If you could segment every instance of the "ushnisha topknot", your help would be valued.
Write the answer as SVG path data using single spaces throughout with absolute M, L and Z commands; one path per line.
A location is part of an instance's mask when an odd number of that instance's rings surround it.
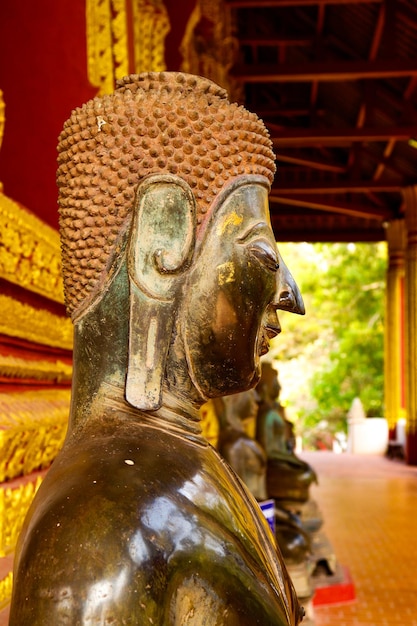
M 268 133 L 262 121 L 243 107 L 228 101 L 226 92 L 208 79 L 176 72 L 160 72 L 128 76 L 118 81 L 115 93 L 94 98 L 72 112 L 59 137 L 57 182 L 59 190 L 59 207 L 63 273 L 67 311 L 75 320 L 99 293 L 121 236 L 129 227 L 138 182 L 149 174 L 166 173 L 178 175 L 190 185 L 196 198 L 198 231 L 206 219 L 215 198 L 225 184 L 235 177 L 244 174 L 263 175 L 272 183 L 275 171 L 275 159 Z

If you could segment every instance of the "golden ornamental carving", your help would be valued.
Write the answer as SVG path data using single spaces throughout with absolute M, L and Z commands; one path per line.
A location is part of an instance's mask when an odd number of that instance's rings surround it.
M 11 597 L 12 593 L 13 577 L 12 572 L 9 572 L 6 577 L 0 580 L 0 611 L 4 608 L 9 604 Z
M 111 28 L 111 9 L 110 0 L 86 0 L 86 23 L 87 45 L 87 68 L 88 78 L 92 86 L 99 88 L 99 94 L 110 93 L 114 87 L 113 63 L 111 41 L 112 41 Z
M 202 405 L 199 411 L 201 420 L 202 434 L 206 439 L 213 447 L 217 446 L 219 434 L 219 422 L 213 401 L 209 399 L 209 401 Z
M 206 77 L 220 85 L 228 91 L 231 100 L 243 101 L 242 86 L 230 77 L 230 71 L 236 60 L 239 47 L 237 38 L 233 35 L 234 29 L 231 8 L 222 0 L 197 0 L 196 5 L 189 19 L 180 49 L 183 59 L 181 71 Z
M 0 355 L 0 376 L 16 379 L 33 379 L 41 381 L 50 381 L 58 384 L 71 381 L 72 373 L 72 366 L 63 362 L 58 359 L 54 361 L 44 360 L 28 360 L 24 358 L 7 355 Z
M 129 62 L 127 28 L 126 0 L 86 0 L 87 61 L 88 79 L 93 86 L 98 88 L 99 95 L 112 92 L 117 78 L 121 78 L 129 73 Z
M 394 429 L 399 418 L 406 418 L 404 391 L 404 372 L 403 368 L 404 350 L 403 290 L 405 267 L 405 223 L 402 219 L 389 222 L 386 228 L 386 235 L 388 246 L 388 266 L 386 276 L 386 294 L 390 294 L 385 303 L 385 311 L 386 315 L 385 322 L 384 348 L 385 352 L 384 363 L 384 381 L 385 415 L 390 429 Z
M 38 309 L 8 296 L 0 294 L 0 333 L 9 336 L 40 344 L 68 350 L 72 350 L 73 344 L 73 327 L 71 319 L 57 315 L 43 309 Z
M 114 75 L 115 79 L 121 78 L 125 76 L 129 73 L 128 34 L 127 36 L 127 13 L 125 0 L 112 0 L 112 20 L 111 25 L 112 35 L 113 55 Z
M 170 29 L 170 23 L 167 11 L 162 0 L 132 0 L 133 18 L 134 46 L 134 60 L 135 72 L 139 73 L 147 71 L 163 71 L 166 69 L 165 58 L 165 38 Z
M 20 205 L 0 192 L 0 277 L 31 291 L 35 292 L 60 303 L 64 301 L 61 271 L 60 246 L 58 232 L 27 211 Z
M 7 485 L 0 486 L 0 557 L 3 557 L 13 552 L 27 511 L 37 490 L 42 482 L 42 478 L 39 475 L 36 480 L 32 482 L 28 482 L 16 488 L 7 487 Z
M 113 91 L 116 79 L 121 78 L 129 74 L 132 67 L 137 74 L 144 71 L 161 71 L 166 69 L 164 58 L 165 54 L 164 45 L 165 38 L 170 28 L 168 13 L 162 0 L 86 0 L 87 61 L 89 83 L 98 88 L 98 94 L 102 95 Z M 130 68 L 129 57 L 129 49 L 133 50 L 134 57 Z M 128 28 L 128 16 L 131 12 L 132 18 L 132 26 Z M 129 32 L 133 33 L 133 41 L 129 42 Z
M 10 480 L 21 475 L 27 475 L 36 470 L 48 467 L 56 456 L 62 445 L 66 432 L 70 402 L 70 390 L 55 389 L 5 394 L 0 394 L 0 481 Z

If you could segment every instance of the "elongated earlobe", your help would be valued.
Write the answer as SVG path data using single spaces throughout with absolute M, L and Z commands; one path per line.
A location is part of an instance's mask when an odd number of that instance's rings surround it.
M 156 175 L 146 179 L 139 187 L 128 251 L 128 266 L 130 289 L 129 351 L 125 393 L 127 401 L 138 409 L 155 410 L 162 405 L 162 384 L 180 288 L 194 252 L 196 215 L 194 195 L 188 185 L 180 178 L 170 175 Z

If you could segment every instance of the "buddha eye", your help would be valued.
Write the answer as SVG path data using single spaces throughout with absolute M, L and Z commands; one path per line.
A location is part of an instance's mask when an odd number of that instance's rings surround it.
M 271 246 L 270 244 L 265 241 L 257 241 L 251 243 L 249 247 L 249 253 L 253 256 L 263 265 L 270 271 L 275 272 L 279 269 L 279 265 L 278 256 L 275 250 Z

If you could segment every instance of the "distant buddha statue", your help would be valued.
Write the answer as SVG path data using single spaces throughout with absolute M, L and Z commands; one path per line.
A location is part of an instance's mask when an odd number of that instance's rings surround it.
M 260 444 L 246 433 L 244 427 L 244 421 L 255 418 L 258 410 L 255 391 L 253 389 L 229 396 L 223 397 L 223 409 L 219 411 L 220 431 L 218 445 L 219 451 L 247 486 L 254 497 L 259 501 L 265 500 L 267 496 L 266 489 L 266 455 Z
M 268 498 L 266 484 L 266 454 L 259 442 L 248 435 L 244 427 L 244 422 L 255 420 L 258 412 L 257 393 L 252 389 L 247 391 L 222 398 L 222 407 L 217 403 L 220 428 L 218 447 L 219 451 L 228 462 L 258 501 L 263 501 Z M 275 537 L 287 566 L 304 561 L 310 552 L 310 546 L 308 537 L 301 527 L 301 523 L 297 516 L 276 504 L 275 509 Z
M 270 140 L 262 121 L 239 105 L 230 104 L 224 91 L 206 79 L 179 73 L 149 73 L 121 79 L 114 94 L 95 98 L 73 112 L 60 137 L 58 180 L 63 264 L 67 309 L 74 322 L 74 377 L 70 422 L 65 444 L 42 484 L 26 518 L 16 554 L 10 626 L 88 626 L 99 625 L 218 626 L 297 626 L 301 615 L 294 589 L 257 503 L 223 459 L 201 435 L 198 409 L 206 400 L 254 388 L 260 377 L 260 358 L 268 349 L 269 340 L 280 331 L 276 309 L 304 312 L 298 289 L 277 250 L 268 212 L 268 192 L 276 169 Z
M 256 389 L 260 398 L 259 410 L 257 420 L 257 439 L 266 452 L 267 458 L 267 488 L 268 496 L 280 500 L 291 500 L 306 501 L 309 496 L 309 488 L 312 482 L 317 482 L 316 474 L 311 466 L 299 458 L 293 451 L 293 445 L 291 441 L 292 432 L 287 423 L 283 409 L 278 400 L 280 392 L 280 388 L 277 372 L 268 361 L 262 364 L 262 375 Z

